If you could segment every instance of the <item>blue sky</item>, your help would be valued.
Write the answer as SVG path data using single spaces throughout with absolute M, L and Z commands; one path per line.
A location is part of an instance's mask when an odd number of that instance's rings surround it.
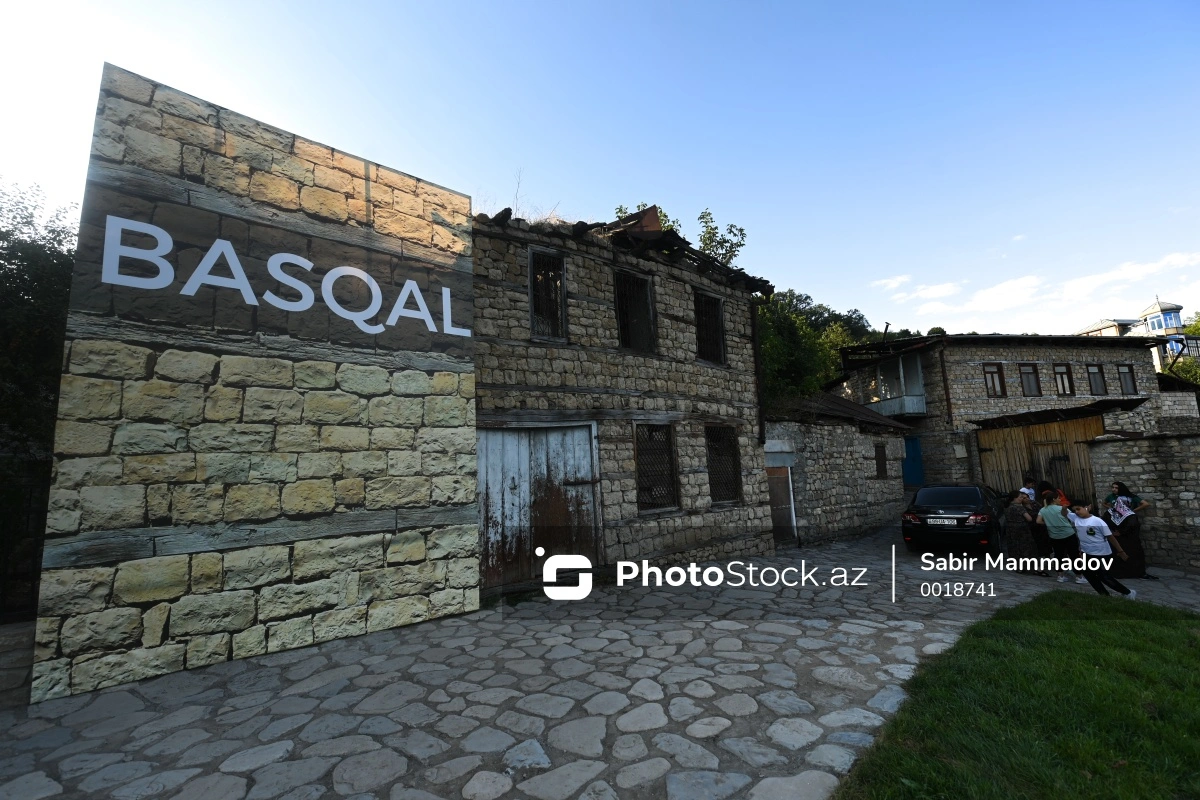
M 472 195 L 476 209 L 491 212 L 515 203 L 522 215 L 605 221 L 619 203 L 658 202 L 694 237 L 703 208 L 748 230 L 741 267 L 842 310 L 857 306 L 875 326 L 1066 334 L 1098 318 L 1134 316 L 1157 296 L 1185 305 L 1185 316 L 1200 309 L 1200 5 L 1194 2 L 1060 3 L 529 3 L 440 2 L 359 4 L 236 2 L 177 3 L 109 1 L 5 9 L 5 29 L 16 34 L 0 55 L 9 102 L 0 140 L 0 173 L 7 181 L 40 182 L 55 202 L 72 202 L 81 196 L 100 65 L 106 60 L 257 118 Z

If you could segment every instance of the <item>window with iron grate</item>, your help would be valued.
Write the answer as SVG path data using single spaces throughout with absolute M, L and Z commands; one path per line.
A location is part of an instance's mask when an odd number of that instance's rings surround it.
M 655 341 L 650 279 L 629 273 L 617 271 L 614 276 L 615 304 L 620 347 L 641 352 L 655 352 Z
M 715 503 L 740 502 L 742 498 L 740 466 L 736 428 L 728 426 L 705 426 L 705 433 L 711 501 Z
M 565 337 L 564 274 L 564 260 L 562 256 L 534 250 L 530 252 L 529 287 L 531 315 L 531 333 L 535 336 L 561 339 Z
M 635 452 L 638 510 L 643 511 L 678 508 L 679 498 L 673 432 L 670 425 L 637 424 L 635 428 Z
M 720 364 L 725 364 L 725 345 L 722 302 L 719 298 L 698 292 L 694 292 L 697 344 L 697 358 Z

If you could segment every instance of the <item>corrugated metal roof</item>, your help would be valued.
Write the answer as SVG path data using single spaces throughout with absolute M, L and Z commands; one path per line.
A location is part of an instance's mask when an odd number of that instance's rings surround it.
M 908 430 L 910 426 L 880 414 L 856 402 L 827 393 L 819 393 L 805 398 L 794 398 L 773 404 L 767 411 L 766 416 L 767 421 L 803 421 L 816 417 L 830 417 L 852 421 L 862 424 L 899 430 Z

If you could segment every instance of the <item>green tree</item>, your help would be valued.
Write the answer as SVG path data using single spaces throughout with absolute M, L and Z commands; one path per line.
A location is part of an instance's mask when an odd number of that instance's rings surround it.
M 731 266 L 746 242 L 746 230 L 740 226 L 730 224 L 726 226 L 725 231 L 721 232 L 720 227 L 715 223 L 714 218 L 710 210 L 706 208 L 697 218 L 701 226 L 701 233 L 699 238 L 698 249 L 726 266 Z
M 1170 367 L 1169 372 L 1184 380 L 1200 385 L 1200 361 L 1190 357 L 1181 357 L 1174 365 Z
M 941 335 L 947 335 L 946 329 L 940 326 L 934 326 L 929 328 L 926 335 L 930 336 Z
M 1190 336 L 1200 336 L 1200 312 L 1197 312 L 1185 321 L 1184 333 Z
M 48 214 L 41 189 L 0 185 L 0 435 L 5 449 L 25 451 L 29 455 L 47 455 L 53 436 L 67 310 L 76 241 L 73 209 L 61 208 Z
M 808 324 L 804 317 L 792 312 L 785 299 L 776 295 L 759 307 L 759 331 L 763 376 L 763 398 L 769 406 L 792 397 L 805 397 L 818 391 L 825 380 L 836 368 L 829 346 L 821 341 L 821 335 Z

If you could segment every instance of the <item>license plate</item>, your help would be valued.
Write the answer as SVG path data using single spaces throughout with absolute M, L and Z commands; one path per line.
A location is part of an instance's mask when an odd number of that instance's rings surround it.
M 957 520 L 953 519 L 945 519 L 931 518 L 926 520 L 927 524 L 936 525 L 946 525 L 953 526 L 957 525 Z

